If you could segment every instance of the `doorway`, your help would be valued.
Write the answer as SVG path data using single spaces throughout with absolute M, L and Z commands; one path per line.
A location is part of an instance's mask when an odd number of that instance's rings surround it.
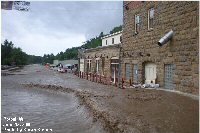
M 145 66 L 145 84 L 147 84 L 151 83 L 155 84 L 156 76 L 156 64 L 154 63 L 146 63 Z
M 119 59 L 116 57 L 112 57 L 111 60 L 111 73 L 112 77 L 111 75 L 112 81 L 114 83 L 118 82 L 119 74 Z

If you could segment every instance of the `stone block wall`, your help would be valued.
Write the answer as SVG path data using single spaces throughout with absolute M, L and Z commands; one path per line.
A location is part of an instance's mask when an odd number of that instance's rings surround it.
M 85 72 L 87 72 L 87 59 L 91 59 L 92 60 L 91 67 L 91 73 L 96 73 L 96 58 L 99 58 L 99 74 L 103 75 L 107 77 L 110 77 L 111 75 L 111 67 L 110 69 L 111 62 L 111 58 L 114 57 L 119 57 L 120 44 L 116 45 L 112 45 L 98 48 L 90 49 L 86 50 L 85 53 L 85 65 L 84 63 L 85 68 Z M 102 62 L 103 64 L 102 60 L 104 60 L 104 66 L 102 69 Z
M 122 36 L 123 43 L 122 45 L 122 49 L 120 54 L 121 58 L 121 76 L 125 76 L 125 63 L 129 63 L 131 67 L 130 72 L 130 78 L 133 78 L 132 69 L 133 64 L 137 64 L 139 69 L 138 70 L 138 74 L 139 82 L 144 83 L 144 64 L 148 62 L 152 62 L 157 65 L 156 72 L 157 77 L 156 82 L 157 83 L 164 87 L 165 70 L 164 69 L 165 64 L 173 64 L 173 73 L 172 77 L 173 81 L 173 89 L 178 90 L 184 92 L 198 94 L 199 90 L 199 1 L 170 1 L 136 2 L 124 1 L 124 16 L 123 20 L 124 24 Z M 158 46 L 158 41 L 168 32 L 172 29 L 173 31 L 173 35 L 172 39 L 162 46 Z M 154 25 L 152 30 L 148 30 L 148 11 L 150 8 L 154 8 L 154 20 L 153 25 Z M 136 14 L 140 14 L 140 30 L 138 34 L 135 34 L 134 21 L 134 17 Z

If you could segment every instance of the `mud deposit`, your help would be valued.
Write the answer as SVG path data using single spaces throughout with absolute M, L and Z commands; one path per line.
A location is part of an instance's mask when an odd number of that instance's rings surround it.
M 35 126 L 51 127 L 55 129 L 55 132 L 64 132 L 68 133 L 75 132 L 110 132 L 117 133 L 115 132 L 140 133 L 199 133 L 199 101 L 179 94 L 158 90 L 134 89 L 127 89 L 123 90 L 112 86 L 103 85 L 82 79 L 80 79 L 73 75 L 64 73 L 64 74 L 49 70 L 45 70 L 42 66 L 35 65 L 26 67 L 20 72 L 26 74 L 24 75 L 15 74 L 2 77 L 2 115 L 6 115 L 21 114 Z

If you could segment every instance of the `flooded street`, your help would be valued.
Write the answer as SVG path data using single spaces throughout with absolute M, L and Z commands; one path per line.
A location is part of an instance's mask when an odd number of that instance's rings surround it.
M 6 121 L 5 117 L 11 118 L 16 117 L 23 117 L 25 123 L 30 123 L 30 126 L 25 128 L 38 128 L 53 130 L 47 132 L 64 133 L 105 133 L 103 132 L 120 133 L 124 132 L 131 133 L 142 133 L 146 132 L 153 133 L 161 133 L 165 132 L 176 133 L 197 133 L 199 126 L 199 105 L 198 99 L 171 92 L 167 92 L 162 90 L 138 89 L 119 89 L 113 86 L 105 85 L 78 78 L 77 76 L 67 73 L 59 73 L 56 71 L 46 69 L 42 66 L 38 65 L 30 65 L 25 67 L 21 70 L 12 72 L 1 77 L 2 88 L 1 92 L 2 98 L 2 132 L 6 132 L 5 127 L 17 128 L 14 126 L 6 125 L 14 122 Z
M 12 122 L 7 122 L 3 117 L 7 117 L 11 118 L 16 117 L 23 117 L 24 122 L 29 122 L 31 128 L 37 128 L 52 129 L 52 132 L 59 133 L 96 133 L 100 133 L 104 132 L 101 126 L 97 123 L 93 123 L 91 118 L 88 116 L 87 112 L 83 106 L 79 106 L 77 99 L 72 94 L 42 90 L 38 88 L 34 88 L 28 89 L 23 87 L 17 83 L 21 75 L 15 75 L 13 76 L 2 76 L 2 88 L 1 93 L 2 99 L 2 125 L 10 124 Z M 6 126 L 2 126 L 2 132 L 9 132 L 3 128 Z

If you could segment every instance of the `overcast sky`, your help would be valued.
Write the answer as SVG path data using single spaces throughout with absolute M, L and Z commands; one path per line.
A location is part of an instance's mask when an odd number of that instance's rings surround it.
M 21 47 L 27 54 L 38 55 L 42 56 L 45 54 L 49 54 L 53 53 L 54 55 L 69 48 L 82 45 L 82 43 L 91 38 L 98 36 L 101 31 L 108 33 L 113 27 L 121 25 L 123 22 L 123 18 L 122 1 L 100 2 L 91 1 L 89 2 L 70 2 L 66 1 L 60 2 L 55 2 L 31 2 L 30 11 L 26 12 L 14 10 L 1 10 L 2 20 L 2 26 L 1 43 L 6 39 L 13 42 L 17 47 Z

